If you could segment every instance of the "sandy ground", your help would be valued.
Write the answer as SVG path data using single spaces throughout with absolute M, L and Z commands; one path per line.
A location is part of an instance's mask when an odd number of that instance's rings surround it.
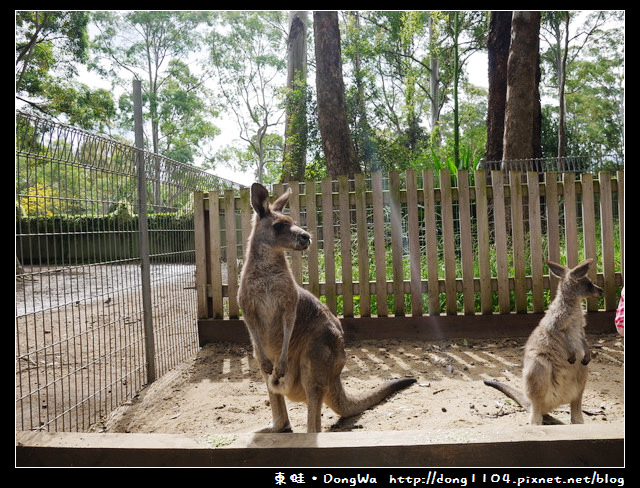
M 349 431 L 360 429 L 369 431 L 462 429 L 490 425 L 527 425 L 528 417 L 525 411 L 499 392 L 482 384 L 483 379 L 498 379 L 520 387 L 524 339 L 452 341 L 439 342 L 366 340 L 347 345 L 347 364 L 342 374 L 346 387 L 352 390 L 367 390 L 386 378 L 416 377 L 417 383 L 356 417 L 341 419 L 325 405 L 322 419 L 323 431 Z M 148 387 L 132 402 L 119 408 L 101 424 L 94 426 L 94 431 L 118 432 L 186 434 L 198 438 L 219 434 L 252 432 L 271 425 L 271 413 L 266 390 L 249 346 L 226 344 L 210 344 L 200 349 L 197 357 L 187 361 Z M 614 424 L 624 423 L 624 339 L 616 334 L 589 336 L 594 356 L 589 366 L 590 374 L 583 401 L 585 423 Z M 306 408 L 304 404 L 288 402 L 289 414 L 294 432 L 305 432 Z M 557 423 L 569 423 L 569 405 L 554 412 L 553 417 Z

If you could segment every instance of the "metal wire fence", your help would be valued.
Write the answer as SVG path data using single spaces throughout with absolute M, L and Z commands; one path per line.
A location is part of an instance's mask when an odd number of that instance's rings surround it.
M 138 208 L 137 148 L 129 145 L 28 114 L 16 114 L 16 322 L 15 348 L 16 366 L 16 430 L 85 431 L 124 402 L 131 401 L 148 382 L 194 354 L 198 349 L 192 191 L 234 188 L 240 185 L 183 164 L 144 151 L 144 170 L 147 192 L 147 209 Z M 147 214 L 150 289 L 144 297 L 141 284 L 140 215 Z M 151 343 L 144 326 L 145 316 L 152 320 Z M 153 358 L 147 357 L 147 344 L 153 344 Z M 151 307 L 145 311 L 145 297 Z

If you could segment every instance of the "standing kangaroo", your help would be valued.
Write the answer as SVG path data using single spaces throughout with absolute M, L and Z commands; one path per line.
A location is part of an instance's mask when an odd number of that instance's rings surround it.
M 582 299 L 589 297 L 600 297 L 604 292 L 587 277 L 587 272 L 593 260 L 589 259 L 570 269 L 556 263 L 548 262 L 550 271 L 560 279 L 556 296 L 538 326 L 533 331 L 525 344 L 523 369 L 524 393 L 501 383 L 489 381 L 483 383 L 499 390 L 528 410 L 530 417 L 530 425 L 541 425 L 544 416 L 560 405 L 569 403 L 571 410 L 571 424 L 583 423 L 582 411 L 582 398 L 588 375 L 587 365 L 591 358 L 584 330 L 586 322 L 582 308 Z
M 393 393 L 415 383 L 414 379 L 395 380 L 386 382 L 366 394 L 359 396 L 352 395 L 344 390 L 340 375 L 346 360 L 342 327 L 338 319 L 312 294 L 296 283 L 285 256 L 284 250 L 304 250 L 311 244 L 311 236 L 281 211 L 290 197 L 290 189 L 270 204 L 268 192 L 261 184 L 253 183 L 251 190 L 251 205 L 255 211 L 241 275 L 238 298 L 254 349 L 254 354 L 266 382 L 272 410 L 273 424 L 260 432 L 291 432 L 284 396 L 293 401 L 307 401 L 307 432 L 319 432 L 321 428 L 321 410 L 323 401 L 341 417 L 353 416 L 380 402 Z

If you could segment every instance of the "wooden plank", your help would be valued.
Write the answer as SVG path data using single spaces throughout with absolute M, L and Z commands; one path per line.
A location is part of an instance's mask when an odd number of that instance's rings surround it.
M 440 170 L 440 177 L 441 201 L 441 214 L 442 216 L 441 225 L 443 236 L 444 269 L 445 277 L 446 309 L 448 315 L 457 313 L 456 261 L 456 247 L 454 229 L 453 199 L 451 183 L 451 172 L 448 170 Z
M 534 312 L 543 312 L 545 305 L 543 279 L 544 262 L 542 245 L 543 241 L 541 217 L 540 202 L 539 173 L 535 172 L 527 172 L 529 231 L 530 262 L 532 283 L 532 308 Z
M 339 219 L 339 228 L 341 256 L 342 280 L 343 315 L 348 317 L 354 315 L 353 292 L 353 273 L 351 243 L 351 217 L 349 199 L 349 181 L 347 176 L 340 176 L 338 179 Z
M 306 258 L 308 270 L 308 290 L 316 296 L 320 296 L 318 244 L 318 222 L 316 192 L 314 180 L 305 182 L 306 194 L 305 202 L 306 212 L 306 230 L 312 234 L 312 243 L 306 252 Z
M 206 244 L 207 232 L 205 225 L 204 192 L 196 191 L 193 196 L 194 202 L 194 230 L 195 250 L 196 270 L 195 279 L 197 294 L 197 318 L 206 318 L 210 316 L 208 308 L 207 289 L 207 255 L 206 257 L 207 248 Z
M 584 257 L 594 259 L 594 263 L 589 270 L 588 276 L 595 282 L 596 281 L 597 269 L 599 265 L 596 247 L 596 232 L 595 209 L 593 181 L 593 176 L 590 174 L 583 174 L 581 178 L 582 216 L 582 223 L 584 247 Z M 587 309 L 595 312 L 598 308 L 598 298 L 587 298 Z
M 500 171 L 492 171 L 493 202 L 494 206 L 494 225 L 497 277 L 498 301 L 499 311 L 507 314 L 510 310 L 510 297 L 507 256 L 507 235 L 506 231 L 507 223 L 505 200 L 504 182 L 503 177 L 504 173 Z
M 480 284 L 480 312 L 484 314 L 491 313 L 493 308 L 493 303 L 491 285 L 490 256 L 489 223 L 489 216 L 487 190 L 486 179 L 487 175 L 485 171 L 477 171 L 475 175 L 477 230 L 478 254 L 478 261 Z
M 287 183 L 292 191 L 289 201 L 289 214 L 298 225 L 300 222 L 300 201 L 301 197 L 299 189 L 299 183 L 295 181 L 292 181 Z M 293 274 L 298 284 L 303 285 L 302 260 L 303 252 L 298 251 L 289 252 L 291 268 Z
M 563 180 L 564 219 L 565 227 L 566 266 L 573 267 L 577 265 L 579 260 L 578 251 L 578 242 L 576 200 L 575 175 L 572 173 L 563 173 Z
M 421 255 L 419 242 L 418 207 L 418 198 L 417 175 L 415 170 L 408 170 L 406 173 L 406 180 L 408 227 L 409 253 L 410 268 L 411 306 L 411 312 L 413 316 L 423 316 L 422 295 Z
M 483 426 L 472 429 L 462 428 L 443 431 L 369 431 L 302 433 L 241 433 L 219 437 L 228 441 L 224 445 L 214 446 L 201 439 L 195 439 L 184 434 L 18 432 L 16 436 L 16 466 L 21 467 L 196 467 L 282 467 L 284 458 L 286 466 L 333 467 L 422 467 L 426 466 L 451 467 L 501 466 L 518 467 L 580 467 L 589 466 L 608 467 L 607 475 L 610 485 L 615 475 L 624 480 L 624 472 L 611 469 L 625 465 L 624 425 L 583 425 L 565 426 Z M 360 475 L 377 484 L 394 484 L 407 478 L 396 472 L 384 473 L 384 478 L 375 470 L 369 474 L 365 469 Z M 456 478 L 455 486 L 473 485 L 474 474 L 468 472 L 442 473 L 434 470 L 433 484 L 446 477 Z M 332 484 L 346 473 L 326 470 L 322 481 Z M 260 471 L 254 479 L 251 473 L 243 473 L 247 481 L 260 483 Z M 476 478 L 479 484 L 483 475 L 479 473 Z M 419 477 L 428 474 L 420 471 Z M 269 474 L 272 484 L 274 474 Z
M 558 263 L 560 263 L 560 234 L 559 211 L 559 196 L 557 174 L 556 172 L 546 173 L 546 185 L 545 189 L 547 213 L 547 220 L 548 260 Z M 550 281 L 551 298 L 554 297 L 557 289 L 558 279 L 551 274 Z
M 337 314 L 336 277 L 335 248 L 335 237 L 333 227 L 333 196 L 332 183 L 330 178 L 325 178 L 322 182 L 322 235 L 324 250 L 325 276 L 325 293 L 327 305 L 333 314 Z
M 344 332 L 345 341 L 349 343 L 361 340 L 415 340 L 434 341 L 454 339 L 484 339 L 518 337 L 527 337 L 543 317 L 543 313 L 529 313 L 457 315 L 431 315 L 419 317 L 408 316 L 392 317 L 352 317 L 340 319 Z M 216 320 L 212 319 L 200 319 L 198 323 L 199 346 L 214 342 L 227 342 L 247 344 L 251 341 L 242 319 Z M 615 333 L 614 319 L 615 311 L 600 311 L 586 313 L 587 324 L 586 331 L 590 334 Z
M 621 252 L 620 263 L 622 274 L 624 277 L 625 252 L 624 254 L 625 232 L 624 217 L 625 213 L 624 208 L 624 171 L 617 171 L 617 190 L 618 212 L 619 238 L 619 243 Z
M 436 466 L 440 468 L 489 466 L 514 467 L 579 467 L 590 466 L 607 467 L 607 480 L 624 479 L 624 471 L 613 469 L 625 466 L 624 425 L 582 425 L 565 426 L 552 425 L 538 426 L 483 426 L 472 429 L 462 428 L 443 431 L 369 431 L 302 433 L 241 433 L 219 437 L 227 442 L 217 447 L 206 441 L 181 434 L 17 432 L 16 437 L 16 466 L 21 467 L 215 467 L 267 467 L 280 468 L 284 466 L 333 467 L 413 467 Z M 453 485 L 464 486 L 481 482 L 482 473 L 460 472 L 444 473 L 433 470 L 433 484 L 451 476 Z M 408 480 L 401 472 L 369 472 L 365 469 L 359 476 L 369 476 L 367 482 L 386 485 Z M 334 484 L 346 472 L 323 470 L 323 483 Z M 250 471 L 242 474 L 250 484 L 261 485 L 261 470 L 254 475 Z M 274 475 L 271 471 L 268 475 L 273 484 Z M 420 471 L 419 476 L 425 477 L 428 473 Z M 517 482 L 513 474 L 510 482 Z
M 209 266 L 210 293 L 212 301 L 212 318 L 223 318 L 224 313 L 222 268 L 222 258 L 221 249 L 222 247 L 220 229 L 221 229 L 220 210 L 220 192 L 217 190 L 209 192 L 209 256 L 208 262 Z
M 238 272 L 237 247 L 235 201 L 234 190 L 225 190 L 225 218 L 226 240 L 226 261 L 228 290 L 229 318 L 237 318 L 239 315 L 239 307 L 237 302 L 238 280 L 239 273 Z
M 616 310 L 618 302 L 615 287 L 615 266 L 614 245 L 612 184 L 610 174 L 605 172 L 599 174 L 600 194 L 600 210 L 603 262 L 603 270 L 605 294 L 605 310 Z
M 366 189 L 365 174 L 355 174 L 355 201 L 357 229 L 356 227 L 358 250 L 358 272 L 359 294 L 360 298 L 359 307 L 360 308 L 359 315 L 364 316 L 371 316 L 371 293 L 369 283 L 369 261 L 368 230 L 366 199 Z
M 525 251 L 524 221 L 522 179 L 522 173 L 519 171 L 509 171 L 510 187 L 510 197 L 512 248 L 513 252 L 515 311 L 521 313 L 526 312 L 527 308 L 526 285 Z
M 377 310 L 377 316 L 388 316 L 388 311 L 386 281 L 386 257 L 384 213 L 384 203 L 382 177 L 382 173 L 378 172 L 372 174 L 372 204 L 374 232 L 375 279 Z
M 437 315 L 440 313 L 439 284 L 439 265 L 437 232 L 436 221 L 434 174 L 432 170 L 428 169 L 423 171 L 423 187 L 425 211 L 424 211 L 427 270 L 428 289 L 429 311 L 430 315 Z
M 463 311 L 466 315 L 475 313 L 474 262 L 474 240 L 471 233 L 472 225 L 470 196 L 468 175 L 468 171 L 459 170 L 458 173 L 458 197 L 460 232 L 460 238 L 462 273 L 463 297 Z
M 393 288 L 394 314 L 400 316 L 405 314 L 404 297 L 403 249 L 402 236 L 402 211 L 401 206 L 399 172 L 393 172 L 389 174 L 389 180 L 391 203 L 391 215 L 390 219 L 391 227 L 392 260 L 393 276 Z

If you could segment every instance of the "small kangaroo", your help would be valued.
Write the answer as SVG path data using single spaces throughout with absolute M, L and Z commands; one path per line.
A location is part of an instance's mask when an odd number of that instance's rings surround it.
M 539 324 L 533 331 L 527 341 L 524 352 L 523 369 L 524 393 L 498 382 L 486 381 L 484 383 L 499 390 L 528 410 L 530 417 L 530 425 L 541 425 L 544 416 L 562 404 L 570 403 L 572 424 L 583 423 L 582 411 L 582 398 L 588 375 L 587 367 L 591 357 L 584 330 L 586 322 L 582 308 L 582 299 L 589 297 L 600 297 L 604 292 L 587 277 L 587 272 L 593 260 L 589 258 L 571 269 L 559 264 L 551 262 L 547 263 L 551 272 L 560 279 L 556 296 Z
M 291 427 L 285 403 L 285 396 L 294 401 L 308 403 L 307 432 L 319 432 L 321 428 L 321 410 L 323 401 L 341 417 L 353 416 L 377 404 L 393 393 L 411 385 L 416 379 L 391 380 L 380 385 L 366 394 L 356 396 L 345 391 L 340 376 L 346 361 L 341 323 L 320 300 L 296 283 L 285 256 L 284 250 L 305 250 L 311 243 L 311 236 L 282 211 L 291 193 L 290 189 L 270 204 L 268 190 L 257 182 L 251 186 L 251 204 L 254 210 L 251 234 L 249 238 L 241 275 L 238 298 L 254 349 L 254 354 L 267 384 L 273 419 L 273 425 L 259 432 L 291 432 Z

